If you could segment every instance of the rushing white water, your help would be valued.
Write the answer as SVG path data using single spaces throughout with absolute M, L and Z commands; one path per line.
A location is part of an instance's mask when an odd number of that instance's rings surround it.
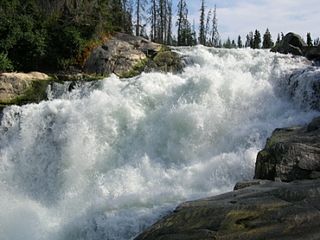
M 291 72 L 310 68 L 310 64 L 303 59 L 270 53 L 266 51 L 209 49 L 200 47 L 176 49 L 187 58 L 188 65 L 182 74 L 145 73 L 136 78 L 121 80 L 114 76 L 94 84 L 76 87 L 71 93 L 61 89 L 51 93 L 50 101 L 18 107 L 7 108 L 2 119 L 0 130 L 0 234 L 2 240 L 78 240 L 131 239 L 161 216 L 183 201 L 216 194 L 231 190 L 236 181 L 252 178 L 256 155 L 274 128 L 306 123 L 319 112 L 310 110 L 302 94 L 289 94 L 288 81 Z M 319 79 L 319 70 L 314 69 L 303 77 L 295 76 L 295 80 L 303 82 L 295 91 L 310 93 L 310 86 Z

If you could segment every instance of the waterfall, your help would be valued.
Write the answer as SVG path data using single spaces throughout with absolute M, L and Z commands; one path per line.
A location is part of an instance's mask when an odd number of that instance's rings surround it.
M 182 55 L 187 65 L 181 74 L 145 73 L 131 79 L 120 79 L 114 75 L 101 81 L 71 86 L 63 85 L 52 86 L 48 91 L 50 100 L 35 104 L 8 107 L 4 110 L 0 129 L 0 237 L 5 240 L 126 240 L 131 239 L 180 203 L 184 201 L 210 196 L 231 190 L 236 182 L 253 177 L 256 154 L 264 146 L 266 139 L 275 128 L 307 123 L 320 112 L 312 109 L 316 100 L 313 96 L 317 89 L 313 86 L 320 82 L 320 71 L 303 58 L 271 53 L 265 50 L 236 49 L 232 50 L 208 48 L 201 46 L 186 48 L 175 48 L 177 52 Z

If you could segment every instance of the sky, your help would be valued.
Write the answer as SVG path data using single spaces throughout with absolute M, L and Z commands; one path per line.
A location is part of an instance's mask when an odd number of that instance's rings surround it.
M 239 34 L 244 38 L 248 32 L 258 29 L 263 34 L 268 27 L 275 41 L 278 33 L 282 32 L 285 34 L 291 31 L 299 34 L 306 38 L 307 32 L 310 32 L 313 39 L 319 37 L 320 37 L 320 0 L 205 0 L 205 5 L 209 8 L 214 8 L 215 3 L 217 7 L 218 29 L 223 40 L 229 38 L 236 39 Z M 193 18 L 198 25 L 200 13 L 199 11 L 201 4 L 201 0 L 186 0 L 189 11 L 189 19 L 192 24 Z M 178 0 L 173 0 L 175 7 L 177 4 Z

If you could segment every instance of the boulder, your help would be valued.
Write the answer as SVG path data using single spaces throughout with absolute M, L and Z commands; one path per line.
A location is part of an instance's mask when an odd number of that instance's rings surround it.
M 293 183 L 275 182 L 268 181 L 253 185 L 242 189 L 217 196 L 185 203 L 181 204 L 176 210 L 153 225 L 143 233 L 136 237 L 136 240 L 196 240 L 207 240 L 211 239 L 222 240 L 247 240 L 268 239 L 291 240 L 320 239 L 320 180 L 301 180 Z
M 43 73 L 37 72 L 32 72 L 28 73 L 0 73 L 0 105 L 14 104 L 18 104 L 26 99 L 23 97 L 33 97 L 35 102 L 43 97 L 43 88 L 45 92 L 45 90 L 51 77 Z
M 129 72 L 142 62 L 145 62 L 147 56 L 152 55 L 156 53 L 161 50 L 161 45 L 152 42 L 148 40 L 141 37 L 137 37 L 129 35 L 122 33 L 116 33 L 111 39 L 107 41 L 102 45 L 93 50 L 91 54 L 87 60 L 84 65 L 84 71 L 87 73 L 103 74 L 106 75 L 113 73 L 119 76 L 121 76 Z
M 307 45 L 303 39 L 297 34 L 291 32 L 285 35 L 285 36 L 280 43 L 273 48 L 272 47 L 271 51 L 286 54 L 290 53 L 290 54 L 302 56 L 304 55 L 303 48 L 306 47 L 307 47 Z
M 320 61 L 320 45 L 318 46 L 312 46 L 304 47 L 303 49 L 303 53 L 306 58 L 310 60 Z
M 265 148 L 258 153 L 255 169 L 255 179 L 264 179 L 273 180 L 277 179 L 288 182 L 299 179 L 312 179 L 319 176 L 320 168 L 320 117 L 313 120 L 308 126 L 278 129 L 273 132 L 271 137 L 267 141 Z

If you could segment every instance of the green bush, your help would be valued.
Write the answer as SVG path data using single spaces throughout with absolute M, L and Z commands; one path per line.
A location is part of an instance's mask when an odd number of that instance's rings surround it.
M 0 54 L 0 72 L 11 71 L 13 71 L 13 66 L 11 61 L 7 56 L 7 54 L 1 53 Z

